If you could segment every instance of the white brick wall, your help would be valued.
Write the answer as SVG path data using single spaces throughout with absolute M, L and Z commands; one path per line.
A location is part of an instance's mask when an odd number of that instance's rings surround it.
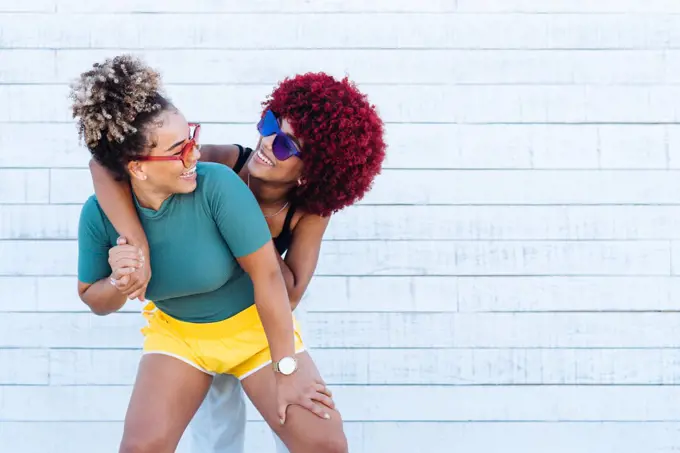
M 270 0 L 117 0 L 0 0 L 0 258 L 0 452 L 114 452 L 138 359 L 141 321 L 133 302 L 121 314 L 100 318 L 86 313 L 76 295 L 76 239 L 79 205 L 92 191 L 86 167 L 88 155 L 78 143 L 68 108 L 68 82 L 95 60 L 125 51 L 136 52 L 161 69 L 173 100 L 190 116 L 205 123 L 205 141 L 252 143 L 258 105 L 277 80 L 297 72 L 321 69 L 338 76 L 350 74 L 377 104 L 387 124 L 389 155 L 384 173 L 363 203 L 338 215 L 331 225 L 306 305 L 306 336 L 345 416 L 352 452 L 495 453 L 669 453 L 680 449 L 680 338 L 680 317 L 675 304 L 680 298 L 680 109 L 680 2 L 673 0 Z M 247 451 L 271 452 L 271 437 L 251 407 Z

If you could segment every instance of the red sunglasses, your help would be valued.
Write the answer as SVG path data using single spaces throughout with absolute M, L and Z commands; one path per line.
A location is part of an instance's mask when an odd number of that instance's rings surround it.
M 190 168 L 193 163 L 193 160 L 189 158 L 192 156 L 193 152 L 198 145 L 198 141 L 201 127 L 199 123 L 189 123 L 190 134 L 190 138 L 184 145 L 180 153 L 175 155 L 167 156 L 141 156 L 136 160 L 141 161 L 174 161 L 178 160 L 182 161 L 185 168 Z

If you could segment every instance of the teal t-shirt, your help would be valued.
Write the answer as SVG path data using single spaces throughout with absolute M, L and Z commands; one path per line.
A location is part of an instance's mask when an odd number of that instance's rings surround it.
M 229 167 L 212 163 L 197 163 L 197 190 L 188 194 L 175 194 L 168 198 L 157 212 L 137 205 L 138 213 L 149 242 L 152 268 L 152 276 L 145 296 L 161 310 L 176 319 L 198 323 L 221 321 L 242 311 L 254 303 L 254 292 L 251 280 L 238 264 L 235 258 L 245 256 L 256 251 L 271 240 L 271 234 L 254 195 Z M 80 281 L 91 284 L 111 275 L 108 259 L 109 248 L 115 246 L 118 235 L 93 194 L 82 207 L 78 235 L 78 277 Z

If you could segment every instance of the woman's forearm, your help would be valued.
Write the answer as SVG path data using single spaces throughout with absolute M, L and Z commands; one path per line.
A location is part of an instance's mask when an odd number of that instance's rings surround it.
M 277 361 L 284 357 L 294 356 L 295 350 L 294 330 L 292 313 L 286 293 L 285 284 L 279 271 L 271 273 L 269 277 L 256 282 L 254 280 L 255 302 L 270 348 L 273 361 Z
M 93 313 L 101 316 L 116 312 L 126 303 L 127 297 L 123 294 L 114 286 L 110 282 L 109 278 L 104 278 L 86 288 L 80 295 L 81 300 L 88 305 Z
M 290 305 L 292 310 L 296 308 L 299 303 L 300 299 L 296 294 L 296 287 L 295 276 L 289 267 L 285 262 L 279 255 L 278 261 L 280 268 L 285 284 L 289 298 Z
M 145 256 L 149 256 L 148 244 L 146 236 L 133 203 L 130 185 L 125 181 L 118 181 L 102 166 L 97 162 L 91 159 L 90 168 L 97 200 L 119 235 L 124 236 L 129 244 L 139 247 L 143 250 Z

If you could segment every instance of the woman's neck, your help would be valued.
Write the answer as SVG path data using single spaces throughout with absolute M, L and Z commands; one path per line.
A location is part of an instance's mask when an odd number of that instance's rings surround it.
M 260 205 L 268 207 L 273 206 L 279 206 L 287 201 L 289 193 L 294 185 L 289 183 L 281 184 L 266 182 L 248 175 L 246 177 L 246 182 Z
M 171 193 L 162 193 L 151 189 L 144 184 L 133 179 L 131 183 L 132 190 L 140 206 L 144 208 L 151 209 L 156 211 L 159 210 L 165 200 L 170 197 Z

